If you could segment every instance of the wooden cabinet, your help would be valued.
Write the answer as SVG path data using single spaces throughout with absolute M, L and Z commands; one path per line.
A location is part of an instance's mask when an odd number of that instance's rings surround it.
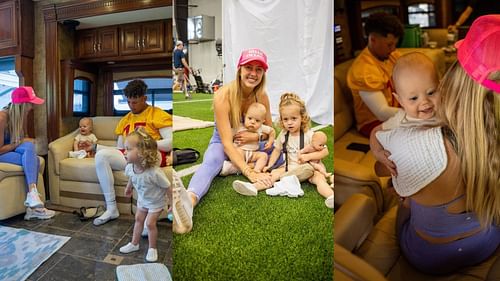
M 7 1 L 0 3 L 0 49 L 15 47 L 17 47 L 18 43 L 19 27 L 18 18 L 16 17 L 16 13 L 18 8 L 17 5 L 18 5 L 17 1 Z
M 165 52 L 165 32 L 164 21 L 155 21 L 136 24 L 138 23 L 122 25 L 120 28 L 120 55 L 129 55 L 148 54 Z
M 92 29 L 79 31 L 77 34 L 77 41 L 78 57 L 83 58 L 108 57 L 119 56 L 118 45 L 118 27 L 103 27 L 105 28 Z

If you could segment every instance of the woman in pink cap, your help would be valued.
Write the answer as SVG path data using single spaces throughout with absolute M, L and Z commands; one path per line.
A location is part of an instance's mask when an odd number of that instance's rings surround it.
M 25 218 L 27 220 L 34 218 L 43 219 L 48 219 L 54 216 L 56 212 L 44 208 L 44 204 L 40 198 L 36 185 L 38 181 L 39 161 L 35 149 L 34 140 L 26 137 L 26 128 L 24 127 L 27 116 L 33 108 L 33 104 L 42 104 L 44 100 L 36 96 L 32 87 L 18 87 L 12 92 L 11 99 L 11 103 L 0 112 L 0 162 L 15 164 L 23 167 L 24 172 L 27 185 L 27 195 L 24 203 L 27 208 Z
M 251 182 L 260 181 L 268 185 L 272 185 L 270 176 L 265 173 L 258 173 L 249 167 L 233 144 L 233 140 L 242 144 L 263 139 L 257 133 L 245 132 L 240 132 L 233 137 L 232 128 L 239 128 L 244 113 L 252 103 L 257 102 L 263 104 L 267 110 L 264 125 L 272 126 L 269 99 L 265 90 L 266 72 L 268 68 L 267 57 L 261 49 L 247 49 L 242 52 L 238 62 L 236 79 L 220 88 L 215 94 L 213 103 L 215 118 L 215 126 L 212 138 L 204 155 L 203 162 L 192 177 L 187 191 L 182 187 L 182 183 L 174 172 L 174 180 L 178 188 L 174 188 L 174 201 L 180 204 L 174 204 L 174 232 L 179 233 L 188 233 L 192 227 L 192 215 L 193 209 L 207 192 L 213 179 L 221 172 L 224 161 L 229 159 Z
M 500 42 L 500 15 L 489 15 L 478 18 L 471 27 L 464 40 L 457 42 L 457 61 L 448 71 L 438 88 L 441 96 L 440 105 L 437 110 L 438 119 L 442 122 L 440 126 L 424 129 L 420 128 L 401 128 L 394 131 L 393 138 L 399 138 L 400 149 L 390 150 L 398 174 L 414 174 L 414 183 L 422 182 L 399 208 L 397 222 L 397 235 L 402 253 L 411 264 L 421 271 L 432 274 L 447 274 L 468 266 L 476 265 L 491 257 L 500 245 L 500 53 L 498 49 Z M 383 162 L 387 160 L 380 157 L 379 161 Z M 437 170 L 441 173 L 432 173 Z

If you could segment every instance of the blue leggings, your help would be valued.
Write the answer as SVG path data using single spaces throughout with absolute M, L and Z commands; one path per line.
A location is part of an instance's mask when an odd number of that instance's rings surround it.
M 38 179 L 39 160 L 36 154 L 34 144 L 31 142 L 23 142 L 13 151 L 5 153 L 0 155 L 0 162 L 4 163 L 8 163 L 21 166 L 23 168 L 27 185 L 26 187 L 26 191 L 29 191 L 29 184 L 36 184 Z
M 213 180 L 221 171 L 224 161 L 229 159 L 226 154 L 218 132 L 216 128 L 214 128 L 214 133 L 205 152 L 201 166 L 197 169 L 190 182 L 188 187 L 188 191 L 193 192 L 199 200 L 207 193 Z M 272 168 L 278 167 L 284 163 L 282 156 Z M 262 150 L 264 143 L 261 143 L 260 150 Z

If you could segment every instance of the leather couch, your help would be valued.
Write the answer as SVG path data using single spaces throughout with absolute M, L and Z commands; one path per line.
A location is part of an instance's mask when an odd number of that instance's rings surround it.
M 92 206 L 105 205 L 104 197 L 100 188 L 96 173 L 95 162 L 94 158 L 77 159 L 68 157 L 68 152 L 72 150 L 74 138 L 78 133 L 78 129 L 54 141 L 49 144 L 48 169 L 50 193 L 50 203 L 73 208 L 79 208 L 85 206 Z M 117 137 L 114 132 L 115 128 L 121 117 L 108 117 L 100 116 L 92 118 L 94 123 L 93 130 L 98 140 L 98 144 L 115 147 Z M 123 214 L 132 214 L 135 210 L 137 195 L 135 191 L 133 197 L 129 198 L 124 196 L 124 190 L 128 180 L 123 171 L 113 171 L 115 193 L 119 212 Z M 171 167 L 162 168 L 171 180 Z
M 353 280 L 364 281 L 461 281 L 500 280 L 500 247 L 489 259 L 478 265 L 464 268 L 453 274 L 445 275 L 430 275 L 420 272 L 411 266 L 400 252 L 395 229 L 397 210 L 397 206 L 393 207 L 385 213 L 379 221 L 374 224 L 374 219 L 377 215 L 374 199 L 362 194 L 353 194 L 335 214 L 335 226 L 334 239 L 335 243 L 334 266 L 334 280 L 339 281 Z
M 26 209 L 24 202 L 26 198 L 26 183 L 23 168 L 17 165 L 6 163 L 0 163 L 0 220 L 6 219 L 13 216 L 24 213 Z M 37 186 L 38 191 L 41 195 L 40 198 L 45 202 L 45 189 L 43 177 L 43 172 L 45 168 L 45 162 L 43 158 L 39 157 L 40 166 Z
M 334 73 L 334 118 L 335 122 L 334 131 L 334 152 L 335 194 L 335 203 L 337 207 L 341 205 L 352 195 L 358 193 L 363 193 L 373 198 L 376 206 L 377 213 L 381 214 L 395 204 L 395 198 L 392 194 L 387 192 L 387 187 L 389 182 L 389 178 L 380 178 L 375 175 L 374 168 L 375 160 L 371 151 L 357 148 L 352 149 L 352 144 L 364 146 L 369 149 L 369 140 L 358 133 L 356 129 L 356 122 L 354 118 L 352 95 L 347 83 L 346 79 L 348 71 L 354 59 L 352 59 L 335 66 Z M 440 49 L 416 48 L 404 48 L 399 51 L 405 53 L 416 51 L 426 54 L 434 63 L 440 76 L 444 75 L 445 69 L 445 53 Z

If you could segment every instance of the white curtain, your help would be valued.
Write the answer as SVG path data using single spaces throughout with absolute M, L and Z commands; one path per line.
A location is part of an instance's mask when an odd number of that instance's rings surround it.
M 333 124 L 333 0 L 223 0 L 222 8 L 223 12 L 222 21 L 223 26 L 224 82 L 235 80 L 237 62 L 241 51 L 248 48 L 260 48 L 265 52 L 268 58 L 269 68 L 267 74 L 267 90 L 270 100 L 273 119 L 278 115 L 278 108 L 280 95 L 285 92 L 293 92 L 299 95 L 306 103 L 307 109 L 313 121 L 322 124 Z

